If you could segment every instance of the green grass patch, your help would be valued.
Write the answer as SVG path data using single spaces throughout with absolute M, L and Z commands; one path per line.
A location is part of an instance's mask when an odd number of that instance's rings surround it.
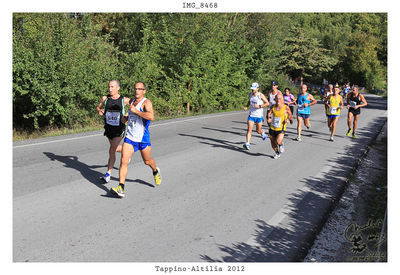
M 102 129 L 103 125 L 99 123 L 93 122 L 92 124 L 86 125 L 78 125 L 71 127 L 47 127 L 43 129 L 30 131 L 18 129 L 13 129 L 13 142 L 18 141 L 40 138 L 56 136 L 79 133 L 98 130 Z
M 13 129 L 13 142 L 18 141 L 48 137 L 80 133 L 99 130 L 103 129 L 104 124 L 97 119 L 88 122 L 84 125 L 75 125 L 71 127 L 47 127 L 43 129 L 30 131 L 21 129 Z M 232 111 L 237 111 L 237 109 L 231 109 L 227 110 L 207 110 L 200 112 L 178 115 L 164 116 L 156 115 L 154 122 L 172 119 L 190 117 L 218 113 L 222 113 Z

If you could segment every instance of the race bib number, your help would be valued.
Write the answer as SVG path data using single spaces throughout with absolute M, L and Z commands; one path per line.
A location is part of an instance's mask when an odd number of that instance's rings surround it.
M 330 107 L 330 113 L 332 114 L 336 114 L 337 112 L 338 107 Z
M 134 127 L 136 126 L 137 118 L 136 116 L 129 116 L 129 120 L 128 124 L 130 128 Z
M 115 126 L 119 126 L 120 122 L 120 112 L 116 112 L 108 111 L 106 113 L 106 122 L 108 125 Z
M 355 108 L 356 106 L 356 102 L 354 101 L 350 101 L 350 106 L 351 108 Z
M 298 109 L 296 110 L 300 111 L 304 111 L 304 104 L 300 104 L 302 105 L 298 105 Z
M 281 118 L 279 117 L 272 117 L 272 119 L 271 126 L 275 128 L 280 128 L 281 126 Z

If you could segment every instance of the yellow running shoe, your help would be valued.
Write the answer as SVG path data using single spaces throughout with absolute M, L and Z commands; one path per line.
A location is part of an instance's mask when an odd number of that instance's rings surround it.
M 353 130 L 349 129 L 346 134 L 348 136 L 350 136 L 352 131 Z
M 124 198 L 125 196 L 124 188 L 123 190 L 122 187 L 119 185 L 116 187 L 111 188 L 110 192 L 111 190 L 111 194 L 112 193 L 119 197 L 120 198 Z
M 155 183 L 158 187 L 160 185 L 162 180 L 160 172 L 160 170 L 157 166 L 156 170 L 157 168 L 157 172 L 154 176 Z

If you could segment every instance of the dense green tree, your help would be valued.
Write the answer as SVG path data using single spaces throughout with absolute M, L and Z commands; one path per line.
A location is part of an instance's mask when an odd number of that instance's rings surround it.
M 307 36 L 306 34 L 300 26 L 294 26 L 290 29 L 288 37 L 284 40 L 284 44 L 280 56 L 280 68 L 293 77 L 300 77 L 301 85 L 303 82 L 303 77 L 306 77 L 323 72 L 330 72 L 337 61 L 330 55 L 330 51 L 324 48 L 322 48 L 320 43 L 317 39 Z
M 13 118 L 14 128 L 37 129 L 48 126 L 71 126 L 99 118 L 95 110 L 100 97 L 106 93 L 108 80 L 117 78 L 121 81 L 121 94 L 132 97 L 134 81 L 143 81 L 147 86 L 147 95 L 154 103 L 156 115 L 165 117 L 193 113 L 234 109 L 244 104 L 248 95 L 250 82 L 258 81 L 264 94 L 269 91 L 271 80 L 279 80 L 280 86 L 293 85 L 291 78 L 299 77 L 318 84 L 325 78 L 332 82 L 352 82 L 371 89 L 385 89 L 387 85 L 387 14 L 383 13 L 181 13 L 27 13 L 14 13 L 13 18 Z
M 14 19 L 13 42 L 13 118 L 15 127 L 21 127 L 38 129 L 50 125 L 67 126 L 85 122 L 89 116 L 95 114 L 93 110 L 101 95 L 107 88 L 106 80 L 112 77 L 116 69 L 118 61 L 113 55 L 114 49 L 99 37 L 91 34 L 91 30 L 97 27 L 90 25 L 90 20 L 79 23 L 75 19 L 66 14 L 15 14 Z M 82 39 L 81 25 L 84 24 L 87 32 L 85 39 Z

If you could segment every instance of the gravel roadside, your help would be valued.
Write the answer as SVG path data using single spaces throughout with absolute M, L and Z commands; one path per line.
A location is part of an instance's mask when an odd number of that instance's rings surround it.
M 370 144 L 368 151 L 361 160 L 357 169 L 351 176 L 348 183 L 348 187 L 316 239 L 306 258 L 305 256 L 304 262 L 387 262 L 387 218 L 386 216 L 387 204 L 387 123 L 386 122 L 376 140 Z

